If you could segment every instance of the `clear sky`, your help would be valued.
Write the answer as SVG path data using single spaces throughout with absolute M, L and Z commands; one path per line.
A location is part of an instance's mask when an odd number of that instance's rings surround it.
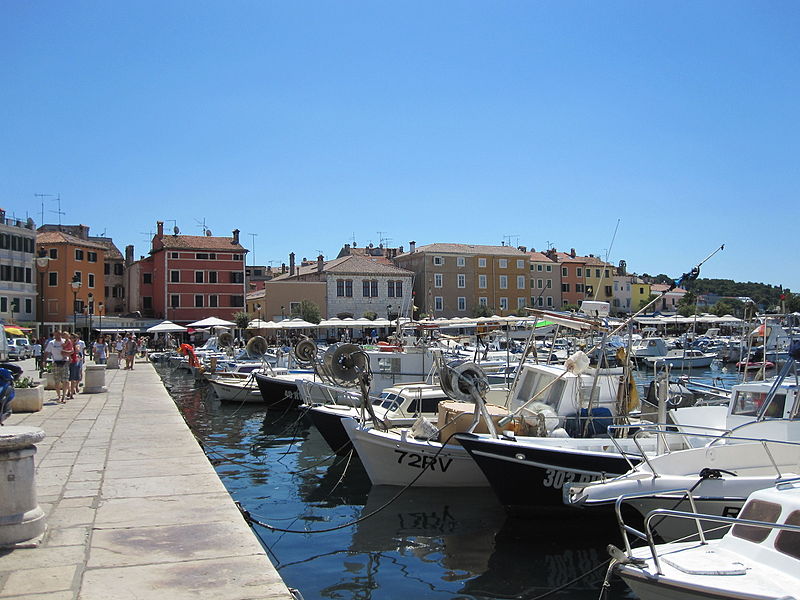
M 706 263 L 701 276 L 780 284 L 800 292 L 797 243 L 800 140 L 800 2 L 721 2 L 343 1 L 20 1 L 0 1 L 0 207 L 40 223 L 43 201 L 45 222 L 84 223 L 145 255 L 157 219 L 188 234 L 201 235 L 203 223 L 217 236 L 237 228 L 259 264 L 287 262 L 287 255 L 333 258 L 345 242 L 401 245 L 452 242 L 546 246 L 626 260 L 630 271 L 679 276 L 724 242 L 725 250 Z M 61 216 L 53 199 L 35 194 L 61 194 Z

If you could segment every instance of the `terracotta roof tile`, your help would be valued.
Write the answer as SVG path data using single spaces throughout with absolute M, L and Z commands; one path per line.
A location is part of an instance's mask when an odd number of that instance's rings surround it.
M 165 249 L 182 249 L 205 250 L 233 250 L 245 252 L 245 248 L 239 243 L 234 243 L 233 237 L 200 236 L 180 235 L 165 235 L 160 238 Z
M 381 275 L 412 276 L 413 272 L 381 261 L 357 255 L 350 255 L 324 262 L 323 267 L 323 273 L 333 273 L 343 275 Z M 277 276 L 273 280 L 284 280 L 299 276 L 312 274 L 317 272 L 317 263 L 305 266 L 298 267 L 296 275 L 292 276 L 288 273 Z
M 415 252 L 443 253 L 456 254 L 475 255 L 486 254 L 488 255 L 515 256 L 523 257 L 527 255 L 515 247 L 509 246 L 479 245 L 450 243 L 435 243 L 417 247 Z M 399 256 L 406 256 L 412 253 L 406 253 Z
M 80 238 L 63 232 L 53 231 L 38 233 L 36 239 L 36 244 L 67 244 L 82 247 L 102 250 L 106 250 L 106 246 L 97 242 L 85 240 Z

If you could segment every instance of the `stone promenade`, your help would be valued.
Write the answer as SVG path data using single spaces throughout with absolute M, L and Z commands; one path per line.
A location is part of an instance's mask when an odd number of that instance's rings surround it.
M 107 393 L 77 395 L 65 405 L 56 404 L 54 391 L 46 391 L 43 411 L 12 415 L 6 424 L 39 427 L 47 433 L 36 454 L 36 485 L 39 503 L 47 516 L 47 531 L 37 546 L 0 550 L 0 597 L 24 600 L 77 600 L 288 599 L 292 597 L 216 474 L 151 365 L 140 361 L 133 371 L 113 370 L 106 371 Z M 33 360 L 19 363 L 33 375 Z

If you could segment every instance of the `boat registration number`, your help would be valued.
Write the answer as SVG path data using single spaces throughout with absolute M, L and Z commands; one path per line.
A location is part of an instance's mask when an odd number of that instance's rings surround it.
M 435 457 L 394 449 L 394 451 L 397 455 L 397 463 L 403 465 L 414 468 L 427 469 L 434 471 L 446 472 L 452 463 L 453 458 Z
M 544 478 L 542 482 L 543 487 L 561 489 L 565 483 L 570 482 L 588 483 L 599 480 L 601 476 L 554 469 L 546 469 Z

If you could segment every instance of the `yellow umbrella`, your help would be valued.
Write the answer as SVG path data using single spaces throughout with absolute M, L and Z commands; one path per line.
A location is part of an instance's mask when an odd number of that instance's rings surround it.
M 23 336 L 24 334 L 21 330 L 15 327 L 7 326 L 4 327 L 6 333 L 8 333 L 12 335 L 16 335 Z

